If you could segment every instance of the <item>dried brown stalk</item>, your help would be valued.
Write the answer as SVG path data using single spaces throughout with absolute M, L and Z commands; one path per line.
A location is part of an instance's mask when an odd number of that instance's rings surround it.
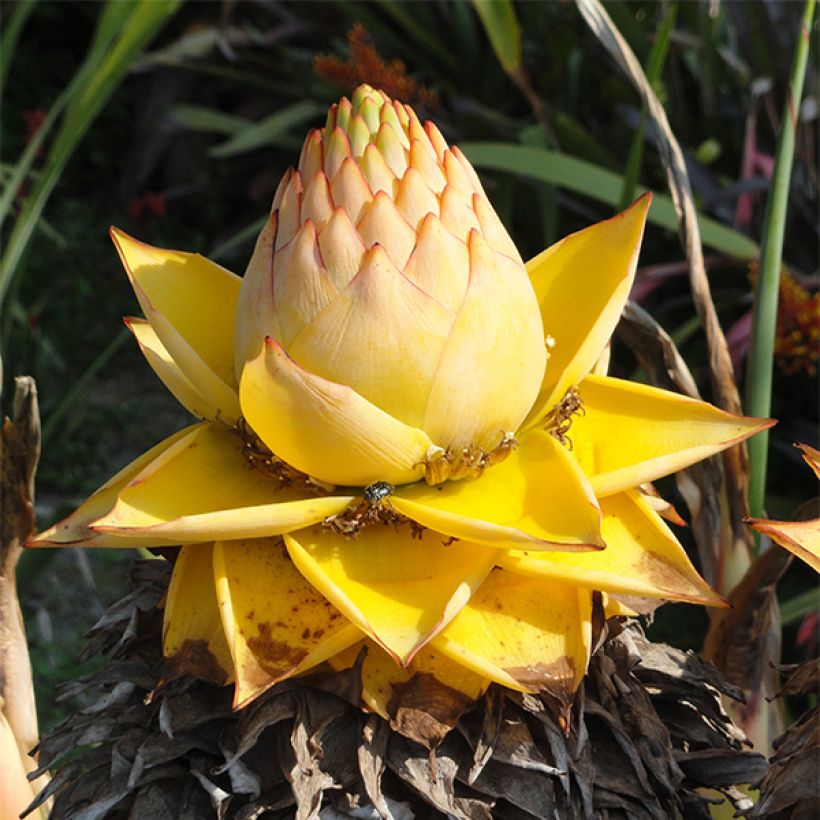
M 0 504 L 2 508 L 2 520 L 0 526 L 0 708 L 1 716 L 16 740 L 21 760 L 26 771 L 33 771 L 36 766 L 29 754 L 38 741 L 38 727 L 31 668 L 24 626 L 16 588 L 16 568 L 24 543 L 34 530 L 34 477 L 40 453 L 40 424 L 36 385 L 30 377 L 16 378 L 12 417 L 4 420 L 0 442 Z M 43 778 L 34 788 L 34 793 L 45 785 L 47 778 Z M 13 799 L 7 795 L 0 802 Z

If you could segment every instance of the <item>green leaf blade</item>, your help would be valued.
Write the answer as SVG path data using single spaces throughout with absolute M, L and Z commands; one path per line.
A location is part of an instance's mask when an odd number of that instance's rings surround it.
M 508 143 L 477 142 L 461 144 L 460 148 L 476 167 L 515 174 L 573 191 L 614 207 L 619 204 L 623 181 L 620 175 L 584 160 L 547 149 Z M 753 240 L 725 225 L 700 214 L 698 220 L 704 244 L 731 257 L 746 260 L 755 258 L 759 247 Z M 677 219 L 671 198 L 655 192 L 648 218 L 652 224 L 677 232 Z M 646 190 L 640 187 L 636 191 L 637 196 Z

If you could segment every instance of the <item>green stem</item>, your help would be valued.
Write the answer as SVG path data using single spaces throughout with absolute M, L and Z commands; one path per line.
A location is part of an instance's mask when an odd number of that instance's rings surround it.
M 781 263 L 790 180 L 794 154 L 796 122 L 803 90 L 809 47 L 809 36 L 816 0 L 806 0 L 799 38 L 796 46 L 787 99 L 783 110 L 781 130 L 777 147 L 774 171 L 767 205 L 756 289 L 750 354 L 748 364 L 746 410 L 750 415 L 762 417 L 770 415 L 774 348 Z M 768 448 L 768 432 L 762 432 L 749 441 L 750 484 L 749 497 L 751 515 L 757 517 L 765 517 L 765 488 Z
M 639 176 L 643 158 L 645 142 L 645 134 L 648 118 L 645 105 L 641 110 L 639 124 L 634 134 L 625 169 L 623 187 L 618 210 L 623 210 L 635 199 L 635 190 Z M 646 76 L 648 81 L 657 92 L 657 86 L 663 70 L 671 33 L 674 26 L 677 8 L 676 4 L 672 4 L 669 9 L 659 28 L 647 62 Z

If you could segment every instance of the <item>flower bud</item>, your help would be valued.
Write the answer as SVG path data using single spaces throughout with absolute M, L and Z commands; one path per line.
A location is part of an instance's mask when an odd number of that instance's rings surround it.
M 326 382 L 343 386 L 405 426 L 424 433 L 435 448 L 494 450 L 518 428 L 536 398 L 544 374 L 546 354 L 538 303 L 519 254 L 487 198 L 476 173 L 458 148 L 449 146 L 433 123 L 421 123 L 412 109 L 365 85 L 331 108 L 325 127 L 307 135 L 297 170 L 287 171 L 275 196 L 270 220 L 261 234 L 243 282 L 238 306 L 236 360 L 238 378 L 247 362 L 258 358 L 266 338 L 278 348 L 280 360 Z M 294 419 L 286 454 L 277 452 L 275 441 L 267 442 L 276 453 L 301 470 L 311 459 L 301 458 L 311 436 L 299 443 L 298 419 Z M 409 481 L 420 477 L 419 469 L 411 467 L 400 476 L 375 475 L 374 479 Z

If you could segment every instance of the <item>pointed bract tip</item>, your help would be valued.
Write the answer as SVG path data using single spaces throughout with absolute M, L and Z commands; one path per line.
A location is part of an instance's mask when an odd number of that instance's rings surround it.
M 780 420 L 773 418 L 769 418 L 749 416 L 740 416 L 739 418 L 752 422 L 757 422 L 754 430 L 752 434 L 754 434 L 770 429 L 778 424 Z
M 723 609 L 731 609 L 732 605 L 726 598 L 716 591 L 709 587 L 709 595 L 702 598 L 697 602 L 703 605 Z
M 109 228 L 109 236 L 117 248 L 121 249 L 124 244 L 128 244 L 130 243 L 150 247 L 150 246 L 132 236 L 122 229 L 112 225 Z
M 23 543 L 23 548 L 41 548 L 53 546 L 53 541 L 48 540 L 46 536 L 51 532 L 51 528 L 41 533 L 38 533 L 31 536 Z

